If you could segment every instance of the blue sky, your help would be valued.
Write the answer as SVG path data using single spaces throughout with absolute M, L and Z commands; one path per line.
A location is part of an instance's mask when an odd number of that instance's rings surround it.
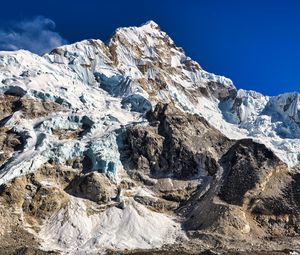
M 235 84 L 239 88 L 256 90 L 268 95 L 274 95 L 285 92 L 300 91 L 300 1 L 238 0 L 200 0 L 190 1 L 174 0 L 124 1 L 78 0 L 24 1 L 19 0 L 7 1 L 1 1 L 0 32 L 0 49 L 10 49 L 25 48 L 39 53 L 62 44 L 89 38 L 97 38 L 106 41 L 117 27 L 124 26 L 139 25 L 151 19 L 158 23 L 162 29 L 170 35 L 178 46 L 183 47 L 188 56 L 199 62 L 205 70 L 231 78 Z

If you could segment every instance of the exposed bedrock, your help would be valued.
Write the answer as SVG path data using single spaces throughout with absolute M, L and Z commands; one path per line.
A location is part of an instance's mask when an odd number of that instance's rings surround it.
M 116 189 L 117 191 L 116 185 L 111 182 L 105 175 L 97 172 L 93 172 L 80 176 L 79 176 L 70 183 L 66 189 L 67 192 L 77 197 L 85 198 L 98 203 L 105 203 L 109 202 L 113 198 L 117 195 Z
M 248 139 L 237 141 L 219 161 L 223 169 L 223 171 L 220 179 L 213 182 L 208 192 L 204 196 L 200 193 L 196 194 L 180 211 L 187 212 L 187 219 L 183 226 L 188 230 L 193 230 L 219 233 L 223 235 L 222 239 L 229 239 L 233 234 L 237 240 L 246 240 L 259 243 L 258 237 L 268 238 L 269 236 L 280 237 L 284 234 L 295 238 L 299 236 L 299 185 L 299 173 L 295 172 L 289 172 L 287 165 L 278 159 L 271 150 L 267 149 L 264 145 L 256 143 Z
M 19 110 L 21 113 L 23 118 L 28 119 L 32 119 L 49 115 L 55 112 L 63 111 L 66 109 L 57 103 L 49 101 L 40 101 L 36 99 L 29 98 L 13 95 L 9 95 L 3 94 L 5 95 L 0 96 L 1 101 L 0 106 L 0 118 L 2 125 L 6 122 L 6 119 Z
M 12 155 L 15 151 L 23 150 L 25 142 L 23 137 L 12 129 L 9 129 L 5 127 L 1 127 L 0 130 L 0 148 L 1 152 L 0 157 L 0 166 L 6 162 Z
M 265 145 L 256 143 L 250 139 L 238 140 L 221 159 L 224 170 L 224 174 L 223 181 L 219 196 L 228 203 L 238 205 L 243 205 L 243 200 L 247 195 L 251 196 L 251 191 L 259 187 L 263 188 L 272 176 L 274 171 L 287 171 L 287 166 L 278 159 L 278 158 L 271 150 L 267 149 Z
M 213 175 L 218 171 L 219 167 L 218 159 L 226 150 L 232 142 L 215 129 L 209 126 L 206 120 L 196 115 L 184 114 L 173 106 L 169 105 L 157 104 L 155 110 L 148 112 L 146 116 L 149 122 L 150 126 L 137 125 L 127 128 L 124 134 L 124 153 L 128 156 L 124 156 L 124 163 L 135 169 L 139 169 L 156 177 L 169 177 L 177 179 L 187 180 L 202 176 Z

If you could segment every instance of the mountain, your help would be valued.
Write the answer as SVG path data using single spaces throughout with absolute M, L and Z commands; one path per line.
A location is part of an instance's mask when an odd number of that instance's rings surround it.
M 253 91 L 237 90 L 230 79 L 204 71 L 198 63 L 189 58 L 155 22 L 151 21 L 139 27 L 118 28 L 107 43 L 91 39 L 59 47 L 41 57 L 27 51 L 0 52 L 0 137 L 2 144 L 0 159 L 0 222 L 3 227 L 0 231 L 1 254 L 103 254 L 120 252 L 131 254 L 192 254 L 202 252 L 208 254 L 236 252 L 235 254 L 258 254 L 262 251 L 277 252 L 299 249 L 300 217 L 300 175 L 298 162 L 300 147 L 300 98 L 298 93 L 289 93 L 271 97 Z

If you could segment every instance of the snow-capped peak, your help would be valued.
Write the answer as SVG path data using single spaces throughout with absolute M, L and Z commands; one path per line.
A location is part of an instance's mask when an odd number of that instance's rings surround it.
M 0 53 L 1 85 L 1 91 L 5 92 L 19 89 L 26 92 L 26 96 L 40 100 L 52 100 L 80 113 L 91 120 L 95 128 L 100 126 L 105 116 L 113 116 L 110 130 L 134 120 L 142 120 L 144 113 L 155 106 L 157 102 L 173 103 L 182 110 L 204 116 L 209 122 L 228 136 L 232 138 L 249 136 L 268 145 L 285 161 L 290 165 L 298 163 L 298 151 L 300 147 L 299 134 L 299 94 L 292 94 L 276 97 L 267 97 L 252 91 L 237 90 L 230 79 L 204 71 L 199 64 L 186 55 L 182 49 L 176 46 L 172 39 L 153 21 L 150 21 L 139 27 L 118 28 L 107 45 L 100 40 L 86 40 L 57 48 L 42 57 L 23 51 L 11 53 L 5 52 Z M 69 155 L 64 155 L 60 160 L 65 160 Z M 109 139 L 110 146 L 116 141 Z M 76 149 L 69 147 L 68 153 Z M 41 162 L 47 160 L 48 154 Z M 17 171 L 8 178 L 14 177 Z M 49 136 L 49 144 L 53 143 Z M 112 165 L 120 165 L 117 161 Z M 102 115 L 97 115 L 100 109 Z
M 150 27 L 151 29 L 155 29 L 160 30 L 160 28 L 158 24 L 154 21 L 152 20 L 150 20 L 141 25 L 141 27 Z

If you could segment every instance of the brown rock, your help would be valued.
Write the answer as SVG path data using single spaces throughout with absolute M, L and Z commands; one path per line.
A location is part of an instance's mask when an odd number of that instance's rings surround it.
M 66 188 L 67 192 L 75 196 L 88 199 L 95 202 L 100 203 L 105 203 L 109 201 L 116 196 L 116 189 L 115 185 L 111 183 L 109 179 L 104 175 L 100 173 L 96 172 L 92 172 L 78 177 L 72 181 L 68 187 Z

